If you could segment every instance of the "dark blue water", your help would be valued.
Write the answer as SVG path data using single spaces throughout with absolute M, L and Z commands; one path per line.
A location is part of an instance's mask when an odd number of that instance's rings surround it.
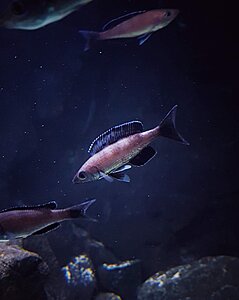
M 221 3 L 216 6 L 188 1 L 178 3 L 169 1 L 94 1 L 66 18 L 36 31 L 12 30 L 1 28 L 0 33 L 0 181 L 1 209 L 22 204 L 36 204 L 55 200 L 61 208 L 79 203 L 94 197 L 98 200 L 89 210 L 89 215 L 99 220 L 97 224 L 85 221 L 76 221 L 77 226 L 85 228 L 93 238 L 101 241 L 121 259 L 141 259 L 145 277 L 163 268 L 208 255 L 239 255 L 238 238 L 238 161 L 239 139 L 237 88 L 237 77 L 234 72 L 237 52 L 234 30 L 229 23 L 231 15 Z M 131 120 L 142 120 L 145 129 L 154 128 L 175 104 L 178 104 L 177 127 L 181 133 L 190 143 L 188 147 L 163 138 L 156 140 L 152 145 L 158 152 L 157 156 L 142 168 L 134 168 L 129 171 L 131 183 L 99 181 L 82 185 L 71 184 L 74 174 L 88 157 L 87 150 L 94 138 L 112 126 Z M 169 26 L 153 34 L 149 40 L 140 47 L 134 39 L 97 42 L 88 52 L 83 52 L 84 40 L 78 33 L 79 29 L 99 30 L 111 19 L 132 11 L 159 7 L 178 7 L 181 13 Z M 52 245 L 56 255 L 62 265 L 74 255 L 71 244 L 67 240 L 69 227 L 64 225 L 59 229 L 49 234 Z M 4 8 L 8 1 L 3 1 L 0 8 Z

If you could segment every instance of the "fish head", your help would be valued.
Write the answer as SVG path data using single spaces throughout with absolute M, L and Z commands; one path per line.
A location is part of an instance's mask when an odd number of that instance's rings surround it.
M 0 16 L 0 26 L 3 27 L 13 29 L 22 29 L 33 30 L 41 27 L 45 20 L 47 16 L 47 9 L 49 9 L 49 5 L 46 1 L 42 0 L 43 1 L 37 0 L 17 0 L 12 2 Z
M 80 169 L 73 178 L 72 182 L 75 184 L 83 183 L 97 180 L 98 179 L 98 175 L 97 173 L 95 174 L 88 171 L 84 171 L 81 169 Z
M 153 16 L 155 27 L 155 31 L 166 26 L 175 19 L 178 14 L 179 14 L 179 10 L 177 9 L 159 9 L 154 11 L 154 18 Z

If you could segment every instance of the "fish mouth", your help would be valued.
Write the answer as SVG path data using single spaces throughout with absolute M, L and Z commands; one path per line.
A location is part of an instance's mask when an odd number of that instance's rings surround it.
M 72 180 L 72 183 L 77 184 L 81 183 L 81 182 L 77 175 L 75 175 Z
M 171 9 L 171 12 L 174 18 L 176 18 L 176 17 L 179 13 L 180 12 L 179 9 Z

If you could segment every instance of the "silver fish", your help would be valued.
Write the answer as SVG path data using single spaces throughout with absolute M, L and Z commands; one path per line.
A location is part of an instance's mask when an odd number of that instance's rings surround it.
M 101 32 L 86 31 L 84 30 L 79 31 L 83 36 L 86 40 L 85 51 L 90 48 L 91 44 L 94 40 L 104 40 L 124 38 L 130 38 L 137 37 L 139 40 L 139 44 L 141 45 L 150 37 L 152 33 L 166 26 L 175 19 L 179 12 L 179 10 L 175 9 L 156 9 L 154 10 L 137 12 L 131 13 L 113 20 L 109 22 L 104 26 L 104 30 Z M 117 21 L 121 20 L 127 16 L 128 19 L 109 29 L 105 29 Z
M 73 179 L 73 183 L 82 183 L 97 180 L 103 178 L 111 182 L 115 179 L 122 181 L 129 182 L 130 180 L 129 176 L 125 174 L 125 171 L 131 168 L 131 166 L 143 166 L 155 156 L 156 152 L 149 144 L 155 139 L 161 136 L 175 140 L 187 145 L 189 144 L 177 131 L 175 125 L 175 121 L 177 105 L 175 105 L 168 113 L 158 126 L 148 131 L 143 131 L 143 124 L 138 121 L 129 122 L 112 128 L 102 134 L 94 140 L 89 149 L 90 157 L 77 172 Z
M 60 20 L 75 11 L 81 6 L 87 4 L 93 0 L 17 0 L 12 2 L 6 10 L 0 17 L 0 26 L 8 28 L 16 29 L 33 30 L 43 27 L 49 24 Z
M 95 202 L 95 198 L 86 202 L 68 208 L 62 209 L 56 209 L 57 205 L 54 201 L 45 204 L 34 206 L 24 206 L 7 209 L 0 212 L 0 242 L 14 239 L 19 238 L 26 238 L 27 236 L 34 235 L 43 234 L 59 227 L 61 221 L 77 218 L 88 218 L 86 215 L 86 210 Z

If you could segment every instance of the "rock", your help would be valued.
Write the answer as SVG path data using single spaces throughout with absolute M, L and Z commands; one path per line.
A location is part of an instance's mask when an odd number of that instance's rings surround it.
M 0 300 L 28 300 L 32 299 L 37 300 L 46 300 L 47 296 L 44 290 L 44 285 L 47 279 L 49 272 L 48 266 L 42 259 L 39 255 L 22 249 L 17 246 L 9 246 L 4 243 L 0 243 Z
M 70 300 L 76 299 L 78 300 L 80 294 L 81 299 L 88 300 L 92 298 L 94 291 L 96 287 L 96 280 L 94 272 L 93 265 L 90 259 L 85 255 L 81 255 L 76 257 L 69 263 L 66 266 L 62 268 L 67 284 L 67 289 L 69 294 L 68 297 Z
M 216 257 L 207 257 L 186 265 L 175 267 L 164 273 L 163 272 L 157 273 L 144 282 L 138 293 L 138 300 L 199 300 L 203 299 L 210 300 L 238 300 L 239 290 L 239 260 L 238 258 L 223 256 Z
M 112 264 L 113 263 L 118 263 L 121 261 L 120 260 L 116 258 L 114 254 L 108 249 L 106 248 L 102 242 L 92 239 L 89 238 L 89 239 L 85 241 L 85 251 L 91 259 L 93 263 L 95 268 L 96 268 L 104 263 Z
M 95 299 L 96 300 L 121 300 L 123 299 L 119 296 L 113 293 L 102 293 L 98 295 L 97 296 Z
M 141 262 L 138 260 L 133 260 L 129 261 L 125 261 L 118 264 L 104 264 L 98 268 L 98 275 L 100 283 L 105 290 L 118 294 L 125 300 L 131 300 L 135 299 L 136 295 L 136 291 L 137 287 L 141 284 Z
M 47 280 L 45 284 L 45 289 L 48 299 L 49 300 L 57 300 L 55 299 L 63 300 L 67 299 L 66 286 L 65 280 L 61 270 L 60 266 L 56 257 L 51 247 L 46 235 L 42 235 L 38 236 L 31 236 L 23 240 L 22 244 L 23 248 L 30 251 L 37 252 L 47 264 L 49 268 L 49 275 Z

